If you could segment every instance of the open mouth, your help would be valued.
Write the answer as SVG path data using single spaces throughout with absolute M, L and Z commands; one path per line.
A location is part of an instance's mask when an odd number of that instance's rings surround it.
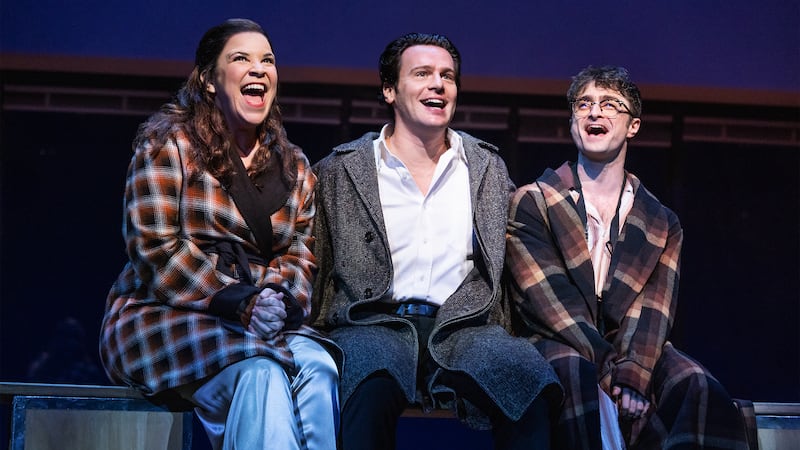
M 252 83 L 244 86 L 241 90 L 242 95 L 245 97 L 246 101 L 250 104 L 258 105 L 263 103 L 264 96 L 266 92 L 266 86 L 260 84 Z
M 422 104 L 428 107 L 441 108 L 439 109 L 444 108 L 446 103 L 445 104 L 444 100 L 438 99 L 427 99 L 422 101 Z
M 608 132 L 607 128 L 601 125 L 597 124 L 590 124 L 592 125 L 588 125 L 585 129 L 587 134 L 590 135 L 603 135 L 607 133 Z

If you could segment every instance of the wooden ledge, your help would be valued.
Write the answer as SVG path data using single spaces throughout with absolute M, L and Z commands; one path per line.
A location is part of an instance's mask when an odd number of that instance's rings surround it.
M 137 399 L 146 399 L 139 391 L 132 388 L 123 386 L 103 385 L 48 384 L 44 383 L 5 382 L 0 382 L 0 396 L 4 401 L 17 395 L 36 396 L 77 397 L 103 397 Z

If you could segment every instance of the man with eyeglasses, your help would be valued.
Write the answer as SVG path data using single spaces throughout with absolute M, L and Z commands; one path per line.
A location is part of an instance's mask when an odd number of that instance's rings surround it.
M 636 176 L 624 170 L 628 143 L 640 130 L 642 109 L 639 90 L 622 67 L 588 67 L 575 76 L 567 94 L 571 110 L 570 131 L 578 150 L 577 162 L 546 170 L 538 180 L 518 189 L 511 201 L 506 262 L 512 277 L 512 304 L 519 319 L 519 334 L 527 336 L 554 367 L 565 389 L 565 400 L 553 433 L 553 449 L 601 449 L 615 437 L 630 449 L 682 448 L 747 449 L 744 427 L 735 405 L 720 383 L 703 367 L 678 350 L 667 340 L 676 312 L 682 232 L 678 217 L 645 189 Z M 619 418 L 619 429 L 604 413 L 602 431 L 600 409 L 604 407 Z

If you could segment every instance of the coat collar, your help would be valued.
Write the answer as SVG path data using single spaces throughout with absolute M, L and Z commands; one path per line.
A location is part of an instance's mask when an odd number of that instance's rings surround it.
M 613 250 L 607 281 L 603 289 L 603 297 L 614 301 L 605 305 L 616 310 L 608 312 L 616 318 L 620 312 L 624 313 L 642 290 L 657 264 L 667 238 L 669 225 L 666 210 L 656 198 L 642 186 L 638 178 L 629 173 L 634 192 L 634 203 L 621 229 L 621 234 Z M 571 277 L 582 294 L 590 310 L 596 311 L 593 269 L 583 224 L 571 195 L 576 185 L 570 166 L 566 163 L 555 170 L 547 169 L 537 182 L 547 205 L 547 214 L 555 243 L 559 248 Z
M 354 187 L 359 197 L 363 200 L 370 215 L 375 218 L 383 227 L 383 219 L 379 193 L 376 187 L 377 181 L 377 169 L 373 155 L 373 141 L 379 137 L 378 133 L 371 132 L 354 141 L 334 147 L 333 152 L 341 156 L 345 170 L 353 182 Z
M 594 287 L 594 275 L 584 227 L 571 193 L 575 188 L 575 183 L 569 164 L 565 163 L 556 170 L 547 169 L 537 181 L 547 206 L 547 216 L 554 240 L 564 258 L 566 267 L 585 301 L 590 311 L 596 311 L 596 297 Z
M 618 241 L 613 250 L 612 258 L 609 270 L 610 274 L 604 288 L 604 296 L 615 299 L 615 303 L 609 306 L 611 315 L 624 314 L 644 288 L 660 261 L 660 257 L 666 248 L 670 225 L 667 210 L 640 182 L 635 176 L 630 175 L 634 191 L 634 201 L 633 206 L 627 217 Z M 612 309 L 619 308 L 618 312 Z
M 363 200 L 372 216 L 380 219 L 382 224 L 382 212 L 377 183 L 377 169 L 373 155 L 373 141 L 379 137 L 379 133 L 371 132 L 354 141 L 333 148 L 333 153 L 340 155 L 343 159 L 343 164 L 349 176 L 352 180 L 358 194 Z M 482 149 L 496 153 L 499 149 L 492 144 L 482 141 L 462 132 L 457 131 L 461 137 L 469 168 L 470 192 L 473 209 L 478 203 L 479 188 L 489 164 L 488 158 L 481 154 Z

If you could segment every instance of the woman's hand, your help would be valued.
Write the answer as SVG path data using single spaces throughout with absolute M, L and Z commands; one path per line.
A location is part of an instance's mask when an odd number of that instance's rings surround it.
M 284 321 L 287 316 L 283 300 L 283 293 L 277 292 L 270 288 L 265 288 L 257 297 L 253 308 L 248 331 L 257 335 L 265 339 L 271 339 L 281 331 L 284 327 Z
M 638 419 L 646 413 L 649 407 L 650 402 L 636 391 L 628 387 L 616 385 L 612 389 L 612 398 L 616 401 L 620 417 L 624 419 L 633 420 Z

